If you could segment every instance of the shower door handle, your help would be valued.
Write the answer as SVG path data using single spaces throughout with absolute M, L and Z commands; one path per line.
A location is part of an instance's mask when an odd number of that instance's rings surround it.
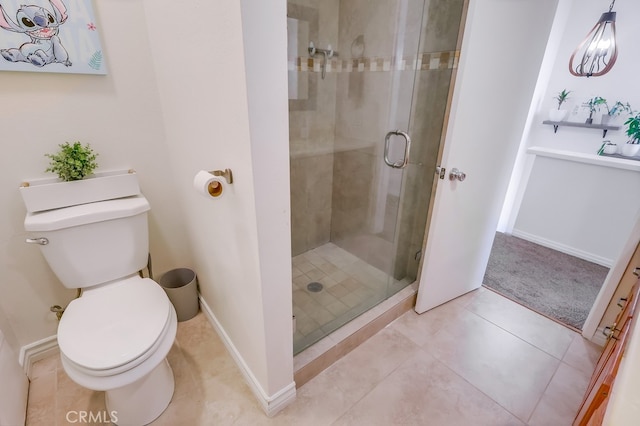
M 410 148 L 411 142 L 409 135 L 405 132 L 398 130 L 388 132 L 385 137 L 384 158 L 385 163 L 389 166 L 393 168 L 405 168 L 409 161 Z M 405 141 L 405 147 L 403 157 L 400 161 L 392 162 L 389 158 L 390 138 L 395 135 L 402 136 Z

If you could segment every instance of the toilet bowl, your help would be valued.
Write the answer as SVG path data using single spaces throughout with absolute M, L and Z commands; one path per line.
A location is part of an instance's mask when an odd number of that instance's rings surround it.
M 37 234 L 35 240 L 46 242 L 39 246 L 46 260 L 65 287 L 83 289 L 82 296 L 71 301 L 65 310 L 58 327 L 58 340 L 63 368 L 72 380 L 85 388 L 105 392 L 105 403 L 114 423 L 121 426 L 143 426 L 155 420 L 168 406 L 174 392 L 174 377 L 166 357 L 175 339 L 177 327 L 177 316 L 174 308 L 163 289 L 153 280 L 141 277 L 138 272 L 146 266 L 148 250 L 147 200 L 141 195 L 27 214 L 24 229 Z
M 159 285 L 151 280 L 134 275 L 125 279 L 86 291 L 81 298 L 73 300 L 66 309 L 58 328 L 58 340 L 63 368 L 69 377 L 81 386 L 94 390 L 105 391 L 107 411 L 117 417 L 117 425 L 143 425 L 149 423 L 159 416 L 169 403 L 173 394 L 174 384 L 173 374 L 165 359 L 174 341 L 177 328 L 177 318 L 174 308 Z

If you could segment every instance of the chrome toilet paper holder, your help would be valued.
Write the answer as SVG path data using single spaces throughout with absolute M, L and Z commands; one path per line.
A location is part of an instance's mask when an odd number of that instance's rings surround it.
M 232 184 L 233 182 L 233 175 L 231 170 L 227 168 L 228 169 L 222 170 L 217 170 L 209 171 L 209 173 L 215 176 L 220 177 L 224 177 L 228 184 Z

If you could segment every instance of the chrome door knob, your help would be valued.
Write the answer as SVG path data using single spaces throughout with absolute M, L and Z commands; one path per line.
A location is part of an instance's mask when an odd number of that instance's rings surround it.
M 452 181 L 457 180 L 461 182 L 465 180 L 467 175 L 456 168 L 454 168 L 450 171 L 449 178 Z

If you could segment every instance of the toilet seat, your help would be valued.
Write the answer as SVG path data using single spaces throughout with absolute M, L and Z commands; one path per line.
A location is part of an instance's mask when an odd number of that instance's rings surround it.
M 108 376 L 118 374 L 136 367 L 154 354 L 169 330 L 171 324 L 170 320 L 173 307 L 162 288 L 152 280 L 135 275 L 84 292 L 82 297 L 72 301 L 66 309 L 58 327 L 58 343 L 64 358 L 80 371 L 93 376 Z

